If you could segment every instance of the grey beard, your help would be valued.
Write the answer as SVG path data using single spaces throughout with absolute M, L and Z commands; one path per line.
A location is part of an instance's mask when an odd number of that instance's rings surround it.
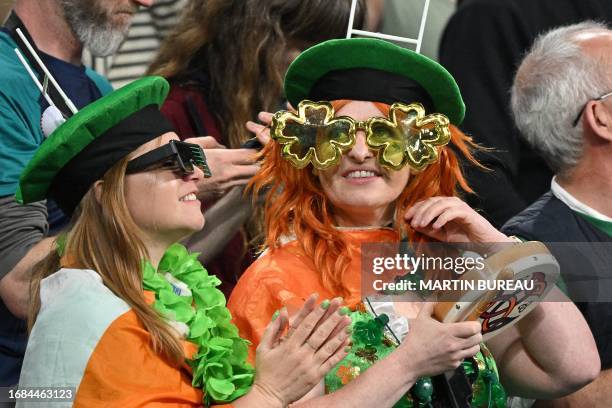
M 102 57 L 114 54 L 119 48 L 128 32 L 129 24 L 121 29 L 113 28 L 103 12 L 95 10 L 95 6 L 90 2 L 81 0 L 61 0 L 61 4 L 66 21 L 77 38 L 85 48 L 89 49 L 92 55 Z
M 81 27 L 75 27 L 75 32 L 77 36 L 82 43 L 84 47 L 90 50 L 91 54 L 97 57 L 102 57 L 112 55 L 119 49 L 126 35 L 123 31 L 112 29 L 93 26 L 85 26 Z

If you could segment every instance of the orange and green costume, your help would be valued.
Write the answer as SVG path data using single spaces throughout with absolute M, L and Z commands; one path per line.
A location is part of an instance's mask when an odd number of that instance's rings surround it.
M 103 284 L 101 277 L 92 270 L 64 268 L 42 280 L 40 290 L 41 308 L 28 343 L 20 380 L 21 387 L 70 387 L 75 389 L 74 407 L 198 407 L 220 401 L 232 401 L 248 392 L 253 378 L 253 368 L 246 363 L 247 342 L 239 338 L 237 329 L 230 321 L 231 317 L 226 307 L 223 295 L 216 287 L 219 283 L 217 278 L 209 275 L 197 260 L 197 254 L 188 254 L 184 247 L 176 244 L 168 249 L 156 270 L 148 263 L 144 263 L 143 282 L 145 299 L 179 331 L 183 327 L 183 345 L 185 360 L 180 367 L 174 366 L 152 348 L 151 336 L 130 307 Z
M 139 407 L 153 407 L 162 403 L 178 407 L 193 407 L 202 405 L 202 391 L 193 387 L 190 369 L 187 365 L 177 368 L 172 366 L 150 347 L 150 335 L 140 322 L 133 310 L 106 287 L 97 273 L 91 270 L 75 269 L 62 269 L 41 282 L 41 309 L 28 343 L 20 380 L 21 386 L 43 387 L 72 387 L 76 389 L 74 407 L 100 407 L 104 406 Z M 190 358 L 197 348 L 194 344 L 184 341 L 185 357 Z M 153 303 L 155 296 L 152 292 L 144 292 L 148 302 Z
M 252 342 L 249 352 L 250 361 L 253 361 L 255 349 L 259 343 L 264 331 L 275 311 L 285 306 L 290 312 L 298 310 L 311 294 L 318 293 L 320 299 L 330 299 L 339 296 L 324 287 L 312 261 L 303 251 L 298 241 L 293 240 L 272 251 L 267 251 L 243 274 L 229 299 L 228 306 L 242 337 Z M 345 236 L 351 256 L 351 263 L 343 278 L 343 285 L 350 294 L 344 297 L 345 304 L 353 310 L 361 301 L 361 259 L 360 255 L 362 242 L 398 242 L 397 233 L 388 228 L 377 229 L 347 230 Z
M 253 360 L 255 350 L 274 312 L 284 306 L 290 311 L 297 310 L 312 293 L 319 293 L 321 299 L 330 299 L 338 295 L 325 288 L 313 263 L 304 253 L 298 241 L 293 240 L 272 251 L 265 252 L 242 276 L 231 296 L 228 305 L 242 336 L 252 342 L 249 355 Z M 353 331 L 351 351 L 325 378 L 326 392 L 332 392 L 347 384 L 377 361 L 391 353 L 398 344 L 385 334 L 381 323 L 362 308 L 361 271 L 361 243 L 397 243 L 399 239 L 396 231 L 386 228 L 370 229 L 348 229 L 343 231 L 343 237 L 346 241 L 351 255 L 351 263 L 344 276 L 343 283 L 350 295 L 343 298 L 347 306 L 353 310 L 351 314 Z M 472 407 L 505 407 L 505 394 L 497 378 L 497 369 L 493 358 L 484 345 L 475 358 L 464 362 L 465 373 L 472 379 Z M 394 406 L 407 408 L 425 406 L 415 402 L 409 393 Z

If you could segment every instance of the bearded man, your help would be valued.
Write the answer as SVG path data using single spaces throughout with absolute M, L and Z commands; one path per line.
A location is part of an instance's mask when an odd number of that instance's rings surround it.
M 23 207 L 14 201 L 19 175 L 44 139 L 41 124 L 42 113 L 50 106 L 18 58 L 14 48 L 19 48 L 38 77 L 43 75 L 32 54 L 16 32 L 19 27 L 77 110 L 113 90 L 107 80 L 81 65 L 82 50 L 86 47 L 96 56 L 106 56 L 115 52 L 126 34 L 133 16 L 140 6 L 150 6 L 153 0 L 16 0 L 13 10 L 0 33 L 0 169 L 0 386 L 10 386 L 17 383 L 26 342 L 25 316 L 29 295 L 29 279 L 31 267 L 51 250 L 51 239 L 45 236 L 56 233 L 67 223 L 67 219 L 53 202 L 38 202 Z M 51 86 L 48 95 L 64 116 L 71 116 L 70 102 L 65 102 L 60 93 Z

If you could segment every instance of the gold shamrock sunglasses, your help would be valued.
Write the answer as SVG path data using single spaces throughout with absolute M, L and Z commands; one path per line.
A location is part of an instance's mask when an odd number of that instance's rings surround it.
M 317 169 L 323 170 L 337 164 L 343 154 L 351 149 L 355 143 L 357 130 L 365 130 L 367 146 L 376 151 L 380 165 L 397 171 L 407 165 L 416 171 L 421 170 L 438 159 L 438 148 L 449 143 L 451 137 L 448 118 L 444 115 L 436 113 L 425 115 L 425 108 L 419 103 L 404 104 L 395 102 L 390 108 L 388 118 L 374 117 L 364 121 L 356 121 L 350 117 L 344 116 L 334 117 L 334 107 L 328 102 L 314 102 L 306 100 L 299 103 L 297 114 L 289 111 L 278 111 L 273 117 L 270 136 L 282 146 L 281 155 L 299 169 L 311 164 Z

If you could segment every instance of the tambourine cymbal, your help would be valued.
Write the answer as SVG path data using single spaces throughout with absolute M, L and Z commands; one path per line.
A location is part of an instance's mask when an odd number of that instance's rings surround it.
M 559 265 L 543 243 L 534 241 L 516 244 L 493 255 L 485 260 L 486 268 L 478 271 L 472 270 L 465 273 L 461 279 L 491 281 L 522 282 L 522 288 L 509 290 L 492 289 L 478 290 L 470 290 L 459 293 L 459 300 L 455 302 L 438 302 L 434 308 L 434 316 L 442 322 L 479 321 L 482 328 L 483 340 L 486 341 L 516 323 L 531 311 L 550 291 L 559 277 L 560 270 Z

